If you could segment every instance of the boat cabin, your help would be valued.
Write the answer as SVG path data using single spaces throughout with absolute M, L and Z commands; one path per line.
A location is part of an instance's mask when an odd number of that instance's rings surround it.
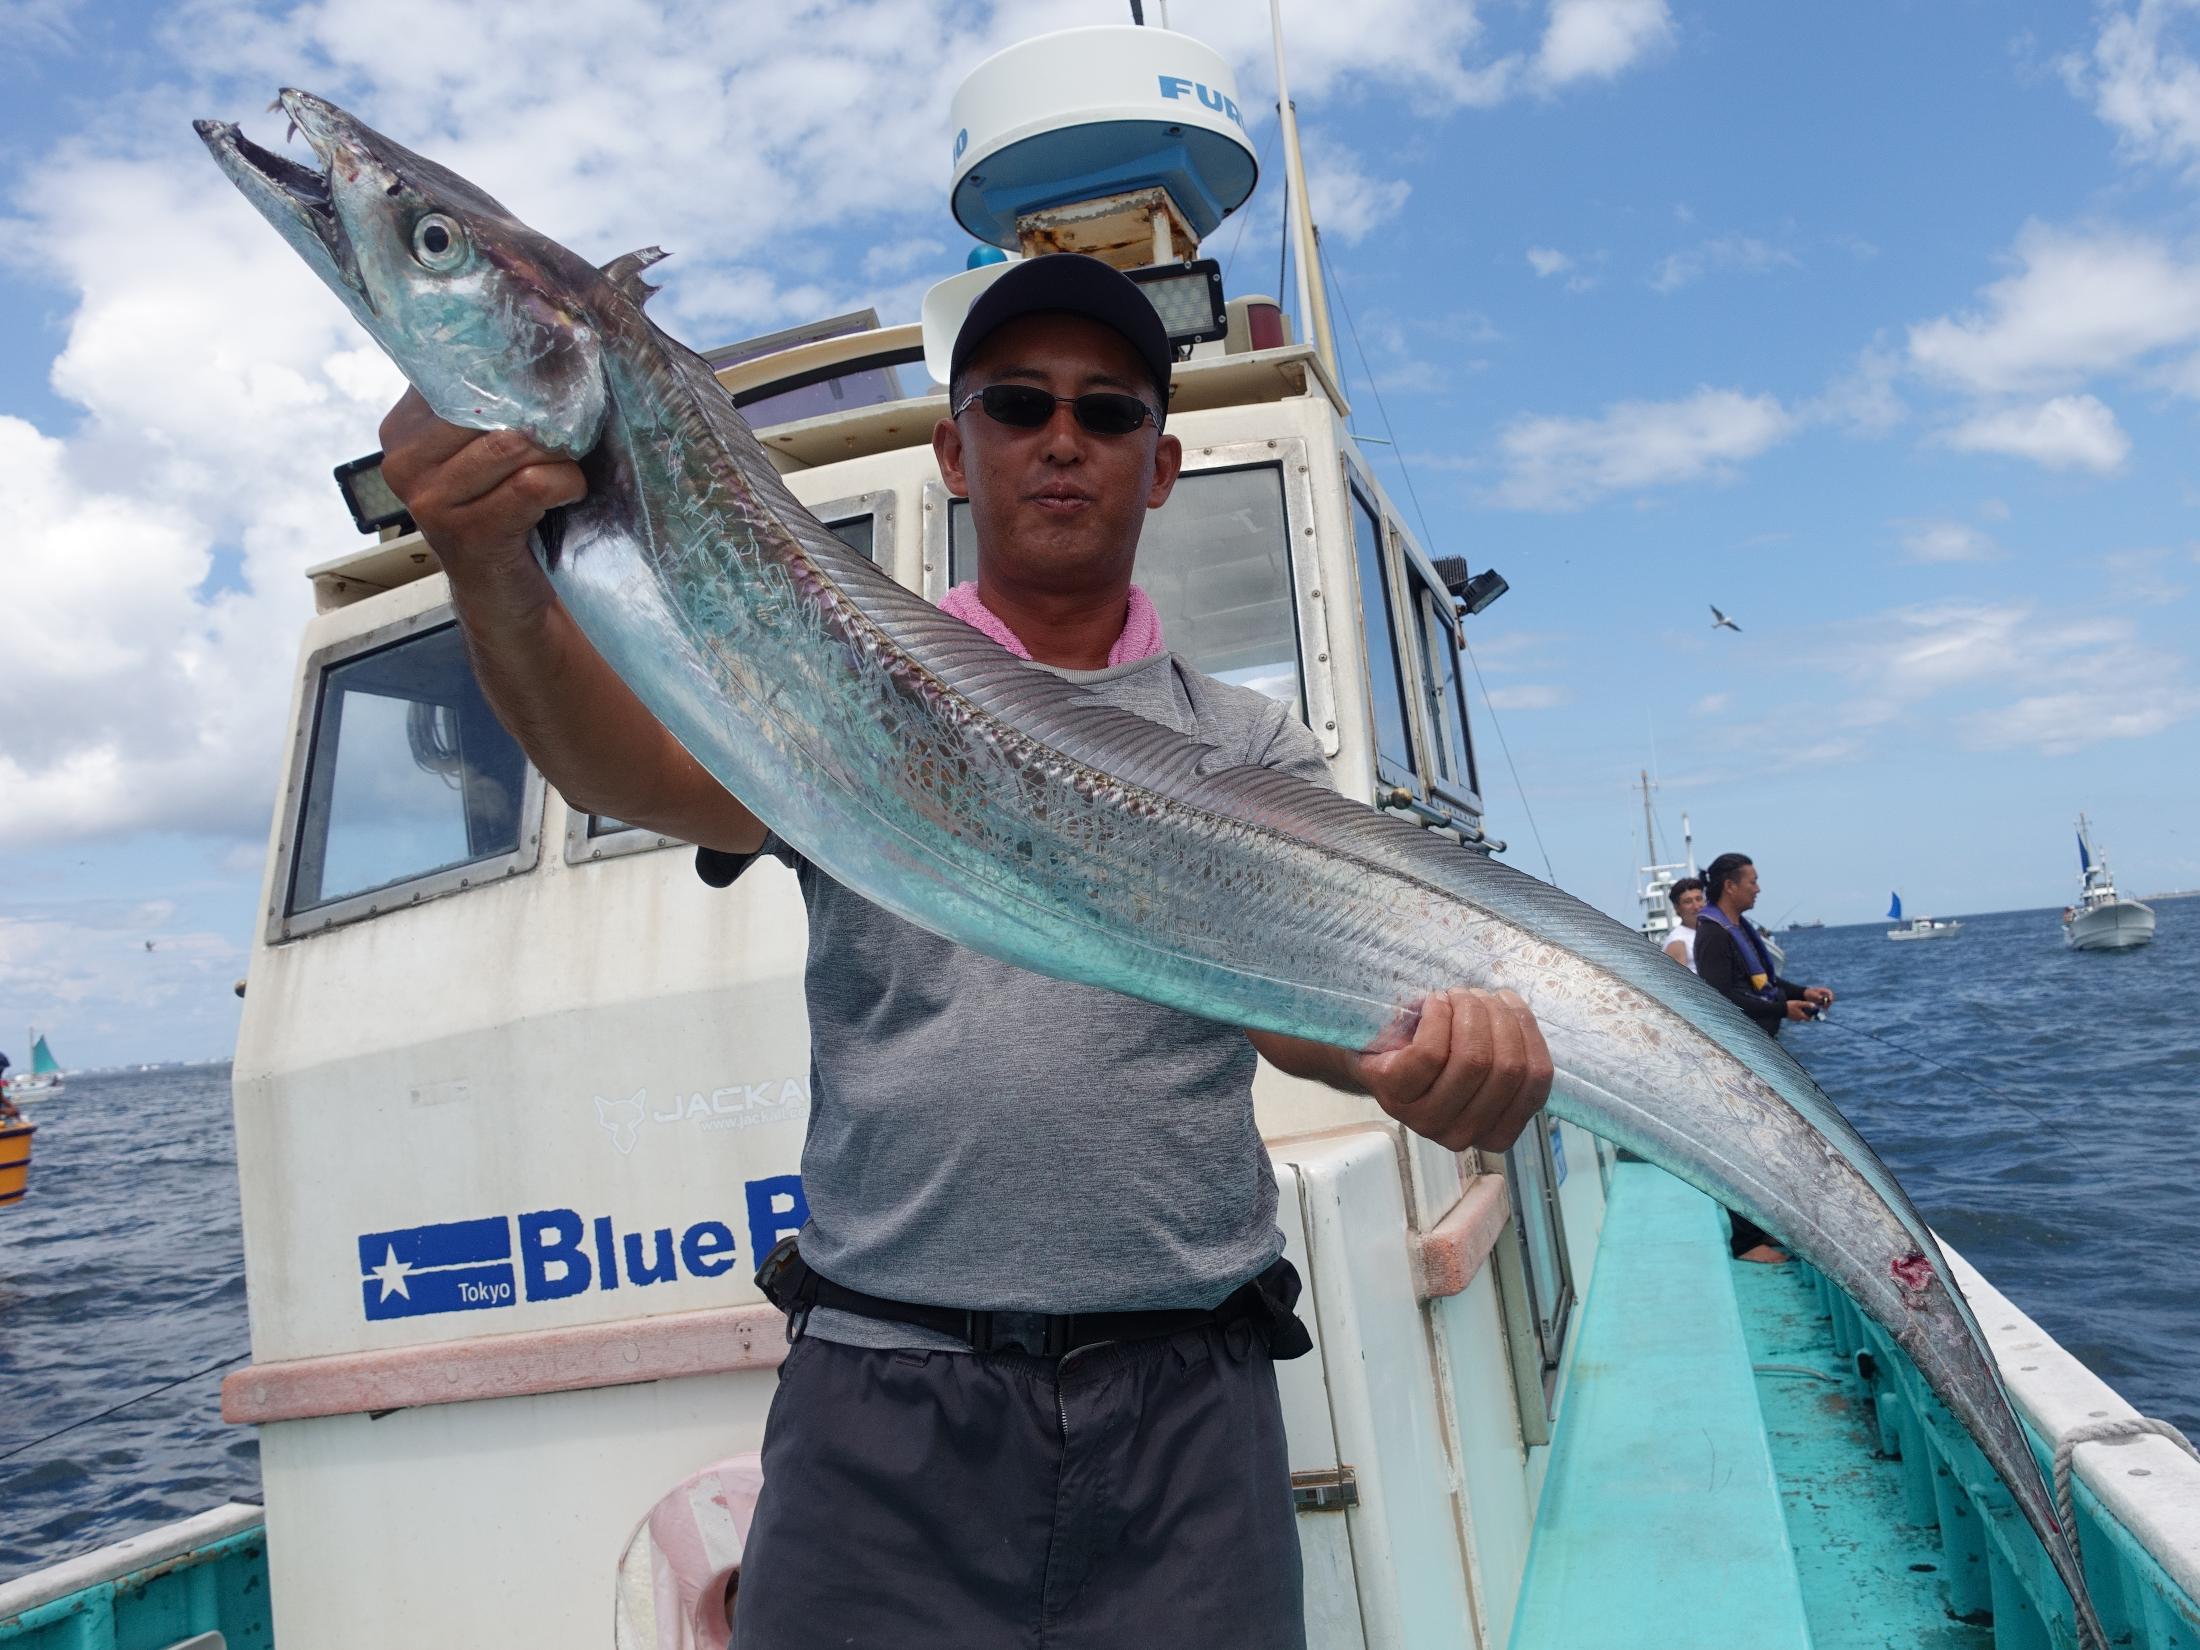
M 418 1641 L 600 1645 L 617 1563 L 657 1504 L 700 1470 L 755 1451 L 785 1336 L 750 1280 L 759 1257 L 804 1218 L 799 1158 L 808 1104 L 803 912 L 791 873 L 767 863 L 724 892 L 701 885 L 684 845 L 569 808 L 496 722 L 472 675 L 432 551 L 400 521 L 312 570 L 317 611 L 304 637 L 235 1077 L 254 1363 L 228 1383 L 227 1413 L 260 1426 L 278 1638 L 332 1647 Z M 1545 1441 L 1603 1211 L 1603 1159 L 1590 1136 L 1541 1120 L 1503 1160 L 1450 1153 L 1391 1124 L 1372 1103 L 1263 1070 L 1256 1093 L 1319 1351 L 1282 1369 L 1318 1643 L 1398 1643 L 1411 1621 L 1474 1622 L 1478 1642 L 1501 1643 L 1521 1576 Z M 1319 737 L 1342 791 L 1488 852 L 1460 650 L 1465 566 L 1420 543 L 1350 436 L 1348 401 L 1314 345 L 1292 340 L 1273 298 L 1227 296 L 1181 352 L 1168 424 L 1187 449 L 1183 479 L 1143 532 L 1138 571 L 1174 651 L 1202 670 L 1287 702 Z M 799 498 L 850 545 L 931 600 L 974 573 L 968 506 L 945 490 L 928 443 L 947 406 L 918 325 L 882 326 L 868 312 L 717 351 L 709 359 Z M 372 460 L 346 468 L 352 497 L 372 497 Z M 481 1587 L 523 1553 L 527 1586 Z

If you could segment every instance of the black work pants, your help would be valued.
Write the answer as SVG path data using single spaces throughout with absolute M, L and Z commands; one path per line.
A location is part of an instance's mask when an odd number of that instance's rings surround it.
M 1117 1650 L 1140 1645 L 1195 1645 L 1200 1650 L 1303 1650 L 1300 1558 L 1273 1364 L 1262 1336 L 1244 1322 L 1080 1349 L 1059 1360 L 1020 1353 L 903 1352 L 858 1348 L 803 1335 L 783 1364 L 763 1443 L 764 1486 L 744 1552 L 732 1650 Z

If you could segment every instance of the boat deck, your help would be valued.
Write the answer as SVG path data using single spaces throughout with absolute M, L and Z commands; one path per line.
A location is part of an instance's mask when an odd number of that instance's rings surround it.
M 1513 1650 L 1617 1650 L 1646 1644 L 1792 1646 L 1820 1650 L 1993 1650 L 1992 1628 L 1951 1615 L 1939 1527 L 1907 1518 L 1900 1465 L 1882 1456 L 1872 1397 L 1851 1361 L 1840 1356 L 1813 1278 L 1805 1268 L 1744 1265 L 1728 1259 L 1724 1222 L 1712 1202 L 1649 1164 L 1617 1164 L 1599 1264 L 1561 1417 L 1512 1639 Z
M 1871 1396 L 1852 1361 L 1836 1355 L 1820 1296 L 1809 1273 L 1799 1266 L 1770 1267 L 1728 1261 L 1798 1577 L 1814 1650 L 1992 1650 L 1996 1636 L 1989 1625 L 1959 1620 L 1949 1613 L 1942 1538 L 1937 1524 L 1917 1524 L 1906 1517 L 1900 1464 L 1881 1456 Z

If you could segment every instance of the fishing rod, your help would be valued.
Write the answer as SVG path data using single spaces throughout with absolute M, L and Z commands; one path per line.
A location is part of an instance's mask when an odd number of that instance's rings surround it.
M 1811 1023 L 1827 1025 L 1867 1038 L 1897 1052 L 1966 1081 L 1992 1097 L 2025 1113 L 2046 1126 L 2073 1149 L 2084 1150 L 2077 1140 L 2065 1131 L 2055 1118 L 2024 1101 L 1983 1081 L 1971 1073 L 1891 1038 L 1845 1020 L 1832 1019 L 1822 1008 L 1811 1013 Z
M 185 1383 L 242 1361 L 251 1355 L 247 1351 L 176 1377 L 150 1389 L 0 1453 L 0 1461 L 6 1461 L 66 1434 L 108 1418 L 135 1405 Z

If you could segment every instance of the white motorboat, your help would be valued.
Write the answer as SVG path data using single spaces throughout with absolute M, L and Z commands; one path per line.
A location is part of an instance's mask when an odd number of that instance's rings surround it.
M 2152 942 L 2157 917 L 2150 905 L 2118 895 L 2104 854 L 2091 845 L 2088 820 L 2080 813 L 2077 830 L 2081 867 L 2081 898 L 2079 904 L 2065 909 L 2062 917 L 2064 941 L 2069 948 L 2082 951 L 2131 949 Z
M 1895 893 L 1890 895 L 1890 910 L 1887 917 L 1899 925 L 1886 931 L 1889 940 L 1905 941 L 1951 937 L 1962 929 L 1963 924 L 1957 919 L 1939 919 L 1927 916 L 1912 916 L 1905 919 L 1899 894 Z

